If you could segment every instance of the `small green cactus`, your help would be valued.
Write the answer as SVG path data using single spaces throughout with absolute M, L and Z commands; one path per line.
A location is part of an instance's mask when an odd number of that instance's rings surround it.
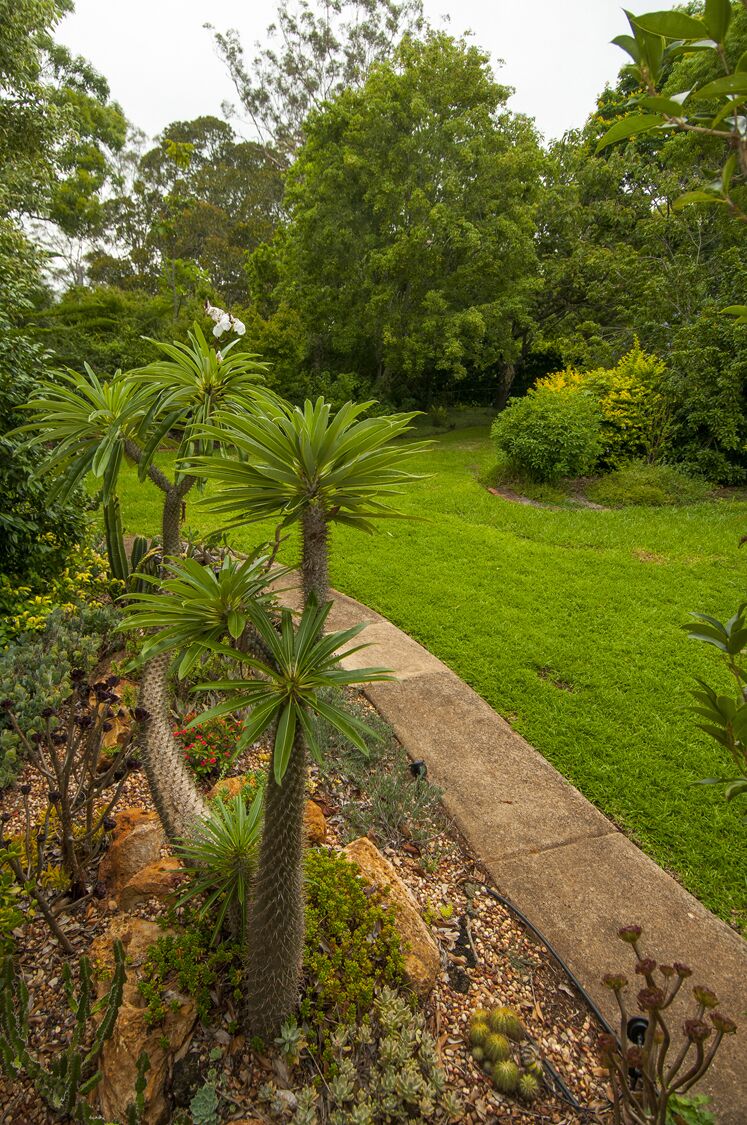
M 475 1045 L 472 1050 L 472 1055 L 476 1062 L 482 1062 L 485 1057 L 485 1053 L 483 1047 L 479 1045 Z
M 484 1051 L 487 1058 L 493 1062 L 503 1061 L 509 1058 L 511 1053 L 511 1046 L 507 1037 L 499 1033 L 495 1032 L 488 1035 L 484 1043 Z
M 531 1102 L 537 1099 L 540 1093 L 540 1081 L 536 1075 L 528 1071 L 519 1076 L 518 1085 L 518 1093 L 521 1098 L 527 1102 Z
M 473 1022 L 470 1028 L 470 1043 L 474 1046 L 484 1046 L 486 1040 L 490 1034 L 490 1028 L 488 1024 L 480 1021 L 478 1022 Z
M 488 1022 L 492 1031 L 500 1033 L 506 1036 L 514 1042 L 521 1042 L 525 1037 L 525 1031 L 518 1013 L 512 1008 L 505 1006 L 498 1006 L 490 1012 Z
M 484 1008 L 477 1008 L 472 1014 L 471 1019 L 471 1023 L 487 1023 L 489 1018 L 489 1011 Z
M 515 1093 L 520 1083 L 521 1073 L 516 1063 L 509 1059 L 495 1062 L 492 1069 L 492 1076 L 496 1087 L 501 1093 L 508 1094 Z

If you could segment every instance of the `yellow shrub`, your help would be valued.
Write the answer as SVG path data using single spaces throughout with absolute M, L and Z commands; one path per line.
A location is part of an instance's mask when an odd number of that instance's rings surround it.
M 645 353 L 636 339 L 633 348 L 612 368 L 602 368 L 581 372 L 571 367 L 551 374 L 536 383 L 536 387 L 556 391 L 571 388 L 585 391 L 598 401 L 602 414 L 603 450 L 600 462 L 607 467 L 614 467 L 629 459 L 639 457 L 655 460 L 666 436 L 670 415 L 661 388 L 665 364 L 655 356 Z

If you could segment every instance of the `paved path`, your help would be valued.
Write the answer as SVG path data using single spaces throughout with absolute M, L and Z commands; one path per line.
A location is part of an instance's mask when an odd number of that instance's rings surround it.
M 747 1125 L 747 943 L 644 854 L 447 666 L 377 613 L 345 596 L 337 593 L 328 626 L 338 630 L 362 621 L 368 624 L 361 638 L 372 646 L 346 660 L 347 666 L 384 665 L 396 673 L 399 682 L 368 685 L 366 693 L 412 757 L 426 761 L 430 779 L 444 791 L 443 804 L 500 890 L 522 910 L 558 950 L 611 1021 L 618 1017 L 612 996 L 598 981 L 607 970 L 632 970 L 628 949 L 615 937 L 618 927 L 635 921 L 645 927 L 646 951 L 659 960 L 687 962 L 695 971 L 694 980 L 710 986 L 721 999 L 721 1008 L 741 1026 L 738 1035 L 725 1040 L 713 1067 L 698 1089 L 712 1094 L 720 1125 Z M 724 846 L 744 846 L 744 840 L 724 840 Z

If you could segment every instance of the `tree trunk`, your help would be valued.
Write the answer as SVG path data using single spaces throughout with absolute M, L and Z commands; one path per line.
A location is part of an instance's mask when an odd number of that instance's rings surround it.
M 514 362 L 505 362 L 503 366 L 501 374 L 494 404 L 497 411 L 503 410 L 507 404 L 511 389 L 515 376 L 516 371 Z
M 157 812 L 170 843 L 175 843 L 190 836 L 208 812 L 208 807 L 197 786 L 193 775 L 185 764 L 182 749 L 172 734 L 170 716 L 170 693 L 169 676 L 172 654 L 165 653 L 151 659 L 143 670 L 140 693 L 140 704 L 149 716 L 143 723 L 141 741 L 143 765 Z M 177 557 L 180 553 L 181 508 L 184 497 L 194 483 L 194 478 L 186 477 L 179 483 L 165 490 L 162 524 L 162 557 Z
M 141 683 L 140 704 L 148 714 L 142 728 L 142 761 L 154 803 L 169 841 L 174 843 L 191 836 L 199 823 L 208 814 L 208 807 L 197 786 L 193 775 L 184 762 L 183 751 L 171 732 L 169 670 L 173 654 L 165 653 L 151 659 L 144 669 Z
M 328 529 L 326 516 L 321 504 L 315 501 L 306 508 L 302 517 L 302 557 L 301 566 L 304 600 L 307 605 L 313 593 L 319 606 L 325 605 L 329 598 L 329 584 L 327 559 L 328 551 Z
M 270 763 L 265 802 L 263 833 L 254 894 L 249 914 L 247 949 L 246 990 L 246 1019 L 249 1032 L 267 1038 L 276 1034 L 282 1022 L 293 1014 L 298 1001 L 305 932 L 303 880 L 304 824 L 307 763 L 303 734 L 297 731 L 289 763 L 281 785 L 275 782 Z

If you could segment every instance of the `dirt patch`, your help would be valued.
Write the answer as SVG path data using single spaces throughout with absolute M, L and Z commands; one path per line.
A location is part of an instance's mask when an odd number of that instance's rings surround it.
M 559 677 L 546 665 L 537 669 L 537 675 L 546 682 L 559 689 L 571 693 L 576 691 L 575 685 L 570 681 L 565 680 Z
M 665 556 L 652 552 L 646 550 L 642 548 L 635 548 L 631 554 L 640 561 L 660 565 L 666 564 L 668 560 Z

